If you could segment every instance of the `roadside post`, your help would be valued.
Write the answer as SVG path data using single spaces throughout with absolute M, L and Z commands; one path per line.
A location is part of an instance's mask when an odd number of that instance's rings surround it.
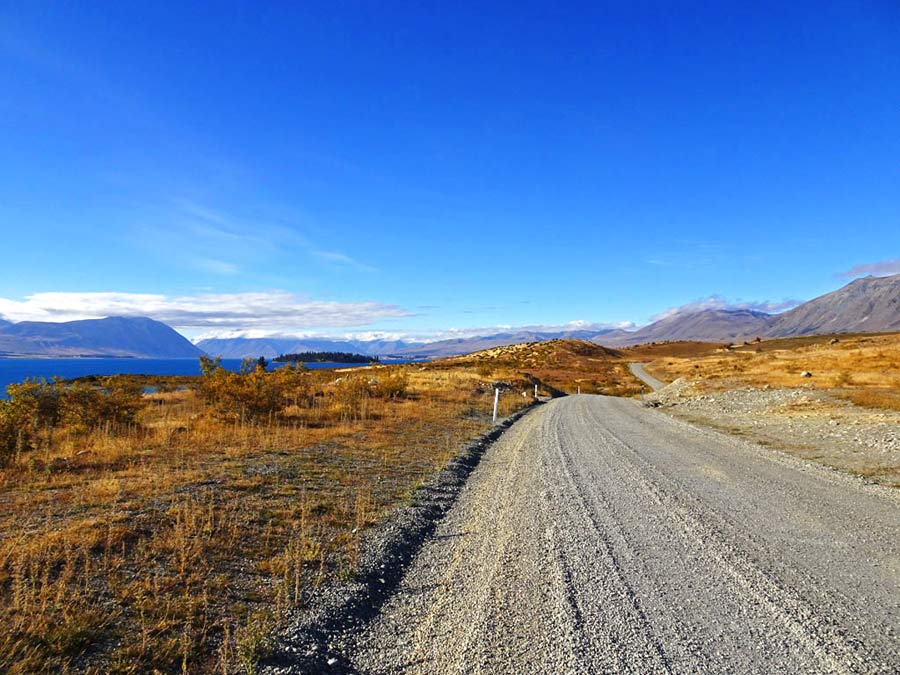
M 499 388 L 495 388 L 495 395 L 493 409 L 493 423 L 496 423 L 497 419 L 499 398 L 500 392 Z
M 534 386 L 534 398 L 538 399 L 538 386 L 536 383 Z
M 640 399 L 643 403 L 644 399 L 644 385 L 641 385 L 641 388 Z

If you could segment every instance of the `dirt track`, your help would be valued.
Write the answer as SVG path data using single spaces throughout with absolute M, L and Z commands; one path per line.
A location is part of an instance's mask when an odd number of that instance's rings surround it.
M 371 623 L 334 644 L 354 670 L 365 672 L 451 673 L 456 672 L 550 673 L 637 672 L 900 672 L 900 503 L 896 492 L 798 461 L 766 449 L 691 426 L 629 400 L 578 395 L 551 402 L 518 421 L 486 454 L 458 501 L 417 556 L 396 593 Z

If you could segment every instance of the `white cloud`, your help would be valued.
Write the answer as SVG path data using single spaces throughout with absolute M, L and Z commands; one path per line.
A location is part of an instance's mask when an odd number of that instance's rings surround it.
M 714 309 L 738 310 L 743 309 L 771 313 L 777 313 L 794 307 L 802 302 L 798 300 L 788 299 L 780 301 L 729 301 L 721 295 L 712 295 L 706 298 L 702 298 L 676 307 L 670 308 L 652 317 L 651 322 L 662 320 L 680 314 L 691 313 Z
M 195 342 L 210 338 L 276 338 L 299 339 L 314 338 L 356 340 L 364 341 L 373 340 L 398 340 L 427 343 L 452 339 L 461 339 L 513 332 L 545 332 L 550 333 L 580 330 L 598 331 L 612 329 L 629 329 L 634 327 L 633 322 L 599 323 L 578 320 L 563 324 L 550 324 L 515 326 L 509 325 L 499 325 L 465 328 L 455 328 L 419 331 L 351 331 L 347 332 L 333 331 L 303 331 L 299 332 L 274 329 L 241 329 L 225 330 L 213 329 L 197 335 L 192 338 Z
M 896 274 L 900 274 L 900 258 L 885 260 L 872 263 L 859 264 L 838 275 L 843 278 L 851 278 L 865 275 L 884 276 L 888 276 Z
M 0 315 L 12 321 L 32 320 L 57 322 L 113 316 L 148 316 L 180 329 L 212 328 L 223 329 L 301 330 L 305 328 L 361 326 L 385 319 L 412 316 L 410 312 L 393 305 L 374 302 L 341 302 L 313 300 L 285 291 L 275 291 L 226 294 L 201 294 L 189 296 L 170 296 L 158 294 L 109 293 L 76 293 L 58 292 L 33 294 L 22 301 L 0 298 Z

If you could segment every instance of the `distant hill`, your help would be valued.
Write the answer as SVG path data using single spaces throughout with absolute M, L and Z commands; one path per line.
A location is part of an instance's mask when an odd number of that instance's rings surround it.
M 50 322 L 0 322 L 0 356 L 115 357 L 158 358 L 197 358 L 204 352 L 166 324 L 148 318 L 138 317 L 111 317 L 111 318 L 54 323 Z
M 604 330 L 596 331 L 575 330 L 560 332 L 523 331 L 500 333 L 474 337 L 444 340 L 429 343 L 382 340 L 344 340 L 309 338 L 230 338 L 208 339 L 198 342 L 197 346 L 211 355 L 226 358 L 266 357 L 270 358 L 287 353 L 333 351 L 351 351 L 369 356 L 412 358 L 439 358 L 464 354 L 499 346 L 556 339 L 576 339 L 589 340 L 608 332 Z
M 594 339 L 599 343 L 615 346 L 629 345 L 667 341 L 702 341 L 731 342 L 767 335 L 774 320 L 773 316 L 763 312 L 743 309 L 710 309 L 706 310 L 678 313 L 655 322 L 635 331 L 618 331 Z
M 423 358 L 439 358 L 460 355 L 509 345 L 565 339 L 580 340 L 591 340 L 611 332 L 610 330 L 574 330 L 557 332 L 545 331 L 525 331 L 505 332 L 474 337 L 453 339 L 411 346 L 397 352 L 398 355 Z
M 0 357 L 21 356 L 176 358 L 195 358 L 204 353 L 225 358 L 265 357 L 271 359 L 281 354 L 308 352 L 352 352 L 368 356 L 416 358 L 444 358 L 512 345 L 560 340 L 584 340 L 613 347 L 675 341 L 738 342 L 759 336 L 768 338 L 826 334 L 900 331 L 900 275 L 884 277 L 868 277 L 857 279 L 838 289 L 779 314 L 772 314 L 744 309 L 717 309 L 678 312 L 636 330 L 507 331 L 428 343 L 394 340 L 355 340 L 316 338 L 228 338 L 203 340 L 195 346 L 166 324 L 147 318 L 116 317 L 59 323 L 45 322 L 10 322 L 0 318 Z
M 455 364 L 485 367 L 492 373 L 492 367 L 512 367 L 533 378 L 540 390 L 553 396 L 580 391 L 584 393 L 598 393 L 614 395 L 630 395 L 640 392 L 640 383 L 629 370 L 627 361 L 620 351 L 607 348 L 585 340 L 564 338 L 493 347 L 473 353 L 441 360 L 437 364 Z
M 837 290 L 814 299 L 775 317 L 768 334 L 772 337 L 785 337 L 815 334 L 900 331 L 900 274 L 886 277 L 868 277 L 857 279 Z
M 242 338 L 220 338 L 206 339 L 197 343 L 197 347 L 211 355 L 226 358 L 255 358 L 262 356 L 271 359 L 283 354 L 310 352 L 354 352 L 369 356 L 390 356 L 399 354 L 415 343 L 387 340 L 351 340 L 308 338 Z
M 820 334 L 900 331 L 900 275 L 885 277 L 867 277 L 855 280 L 837 290 L 801 304 L 778 315 L 748 310 L 715 309 L 680 312 L 633 331 L 614 331 L 593 340 L 612 347 L 658 342 L 684 340 L 711 342 L 736 342 L 757 337 L 783 337 Z

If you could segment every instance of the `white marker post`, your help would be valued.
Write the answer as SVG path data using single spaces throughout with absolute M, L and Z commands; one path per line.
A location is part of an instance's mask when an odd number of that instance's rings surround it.
M 538 398 L 538 386 L 536 383 L 534 386 L 534 398 Z
M 495 424 L 497 420 L 498 410 L 499 396 L 500 392 L 499 388 L 495 388 L 495 396 L 493 408 L 493 421 Z

